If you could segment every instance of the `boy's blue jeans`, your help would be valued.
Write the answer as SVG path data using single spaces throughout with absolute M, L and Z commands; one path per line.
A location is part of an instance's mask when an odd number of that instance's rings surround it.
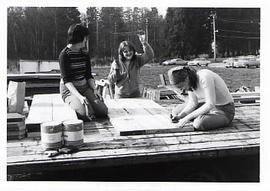
M 84 90 L 79 90 L 79 91 L 82 95 L 86 97 L 89 103 L 87 109 L 88 107 L 88 116 L 90 116 L 94 115 L 97 117 L 106 117 L 108 113 L 108 109 L 104 102 L 99 99 L 98 98 L 94 93 L 92 89 L 90 87 Z M 89 120 L 88 119 L 86 112 L 85 104 L 84 106 L 77 97 L 70 92 L 69 91 L 69 95 L 64 99 L 64 102 L 68 104 L 73 110 L 75 110 L 79 118 L 85 121 Z M 66 86 L 62 84 L 60 84 L 60 92 L 61 94 L 65 91 L 67 90 Z

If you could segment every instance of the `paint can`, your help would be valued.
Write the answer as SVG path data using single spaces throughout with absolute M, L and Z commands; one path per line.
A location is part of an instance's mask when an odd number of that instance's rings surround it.
M 67 146 L 71 146 L 78 147 L 82 146 L 84 142 L 83 141 L 83 136 L 84 138 L 83 131 L 83 121 L 81 120 L 68 120 L 63 122 L 63 129 L 64 145 Z
M 57 121 L 51 121 L 49 122 L 45 122 L 41 124 L 41 139 L 42 145 L 45 150 L 56 149 L 60 148 L 62 145 L 62 132 L 63 126 L 61 122 Z

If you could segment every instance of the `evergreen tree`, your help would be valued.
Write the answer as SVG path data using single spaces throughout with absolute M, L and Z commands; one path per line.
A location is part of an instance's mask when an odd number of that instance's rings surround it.
M 92 7 L 88 7 L 86 15 L 81 15 L 77 8 L 73 7 L 10 7 L 7 9 L 8 17 L 8 32 L 7 41 L 8 59 L 12 59 L 57 60 L 60 52 L 67 43 L 67 31 L 69 26 L 74 23 L 82 23 L 89 28 L 90 33 L 89 40 L 89 51 L 91 57 L 115 57 L 120 42 L 124 40 L 130 40 L 134 43 L 139 52 L 143 50 L 140 43 L 136 35 L 137 30 L 148 30 L 148 39 L 154 50 L 156 58 L 164 59 L 167 57 L 179 57 L 187 59 L 203 54 L 213 55 L 211 44 L 213 41 L 213 21 L 210 15 L 214 13 L 216 14 L 215 22 L 216 26 L 216 39 L 218 56 L 234 56 L 252 54 L 258 54 L 260 49 L 260 8 L 168 8 L 165 19 L 159 15 L 157 7 L 145 8 L 104 7 L 100 8 Z
M 260 9 L 256 8 L 224 8 L 222 9 L 216 9 L 217 17 L 217 41 L 219 45 L 219 52 L 224 56 L 236 56 L 246 54 L 258 54 L 260 47 Z
M 22 8 L 18 7 L 14 8 L 10 7 L 8 10 L 8 59 L 32 59 L 37 60 L 41 59 L 48 60 L 53 60 L 58 59 L 58 56 L 62 48 L 66 45 L 67 35 L 67 29 L 71 24 L 80 22 L 80 15 L 79 11 L 75 8 L 48 8 L 30 7 Z

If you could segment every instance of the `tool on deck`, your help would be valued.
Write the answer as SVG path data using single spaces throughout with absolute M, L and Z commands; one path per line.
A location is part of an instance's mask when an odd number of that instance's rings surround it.
M 74 147 L 65 147 L 55 150 L 51 150 L 45 151 L 45 154 L 49 156 L 47 157 L 53 157 L 57 156 L 61 154 L 70 154 L 74 153 L 78 151 L 78 148 Z

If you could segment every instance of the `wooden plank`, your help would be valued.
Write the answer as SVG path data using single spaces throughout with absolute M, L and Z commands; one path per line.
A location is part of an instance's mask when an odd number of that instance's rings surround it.
M 7 113 L 7 122 L 18 122 L 25 121 L 25 116 L 18 113 Z
M 239 102 L 237 101 L 244 102 L 248 102 L 246 103 L 253 102 L 255 103 L 256 100 L 260 100 L 260 96 L 253 96 L 251 97 L 245 96 L 241 97 L 234 97 L 233 96 L 234 102 Z
M 181 145 L 185 144 L 190 145 L 186 147 L 194 148 L 191 144 L 208 143 L 210 148 L 214 145 L 219 144 L 218 142 L 226 142 L 235 140 L 240 141 L 242 140 L 259 139 L 260 135 L 259 131 L 254 132 L 253 130 L 248 132 L 236 132 L 205 134 L 195 134 L 191 135 L 187 134 L 182 135 L 180 134 L 173 134 L 176 136 L 160 136 L 148 137 L 148 139 L 139 138 L 135 138 L 131 139 L 119 137 L 118 139 L 114 139 L 111 137 L 107 138 L 99 137 L 100 139 L 93 140 L 92 137 L 86 136 L 88 137 L 84 140 L 85 144 L 82 150 L 90 150 L 122 149 L 120 148 L 132 149 L 136 148 L 138 149 L 146 147 L 146 148 L 157 147 L 166 147 L 170 145 Z M 16 156 L 27 155 L 31 158 L 32 155 L 43 154 L 43 149 L 41 148 L 40 141 L 37 141 L 36 144 L 13 145 L 12 147 L 8 147 L 8 156 Z M 230 146 L 228 142 L 227 146 Z
M 184 132 L 189 132 L 194 130 L 191 126 L 192 122 L 184 128 L 177 128 L 176 124 L 172 123 L 169 117 L 169 112 L 165 109 L 156 103 L 150 100 L 144 99 L 119 99 L 117 100 L 111 100 L 105 101 L 109 108 L 109 114 L 110 120 L 113 125 L 120 135 L 135 135 L 146 134 L 161 133 Z M 253 115 L 253 117 L 258 119 L 258 111 L 254 110 L 247 112 L 245 108 L 238 108 L 237 111 L 241 112 L 241 117 L 250 118 L 250 115 Z M 245 118 L 237 118 L 240 120 Z
M 51 121 L 53 120 L 52 115 L 52 97 L 45 94 L 44 95 L 40 94 L 41 95 L 34 95 L 32 103 L 28 116 L 26 120 L 26 126 L 28 126 L 34 124 L 40 124 L 44 122 Z
M 59 83 L 57 82 L 58 83 L 53 83 L 47 82 L 45 85 L 44 82 L 38 82 L 40 83 L 35 82 L 37 83 L 30 83 L 32 82 L 26 84 L 26 88 L 30 89 L 43 88 L 59 88 Z
M 101 157 L 121 157 L 121 155 L 130 156 L 135 157 L 142 154 L 145 155 L 157 155 L 163 153 L 162 149 L 157 148 L 162 146 L 158 138 L 155 142 L 142 142 L 140 146 L 137 145 L 133 147 L 122 147 L 120 142 L 113 145 L 107 145 L 104 143 L 100 143 L 106 146 L 103 148 L 93 149 L 91 144 L 88 148 L 82 148 L 81 151 L 73 154 L 54 157 L 53 159 L 49 158 L 40 152 L 32 150 L 29 149 L 28 152 L 33 153 L 28 155 L 11 156 L 7 158 L 8 165 L 15 165 L 15 163 L 43 163 L 62 160 L 84 160 L 88 158 L 97 159 Z M 221 150 L 225 148 L 241 147 L 243 148 L 252 146 L 257 148 L 259 145 L 259 137 L 251 139 L 249 138 L 226 140 L 225 139 L 217 141 L 213 140 L 205 141 L 201 142 L 201 141 L 189 143 L 174 144 L 168 145 L 163 143 L 165 147 L 169 147 L 169 149 L 165 149 L 166 151 L 171 153 L 176 152 L 182 153 L 185 152 L 199 152 L 203 150 Z M 157 144 L 153 147 L 152 144 Z
M 251 145 L 244 148 L 240 146 L 236 146 L 232 148 L 228 147 L 224 147 L 223 149 L 216 150 L 215 148 L 212 150 L 201 150 L 199 153 L 195 151 L 185 152 L 180 153 L 176 151 L 170 152 L 171 151 L 166 152 L 166 151 L 155 154 L 142 153 L 135 156 L 127 155 L 122 155 L 118 157 L 112 157 L 108 156 L 96 158 L 83 158 L 83 160 L 78 160 L 74 159 L 68 160 L 64 160 L 52 161 L 48 163 L 29 163 L 31 164 L 23 163 L 18 163 L 8 167 L 8 174 L 16 174 L 26 172 L 26 173 L 33 172 L 39 172 L 44 170 L 67 169 L 73 169 L 95 167 L 95 168 L 100 167 L 123 165 L 142 164 L 160 162 L 165 162 L 186 160 L 193 159 L 193 160 L 198 159 L 208 158 L 209 154 L 213 157 L 217 157 L 227 155 L 225 156 L 232 155 L 239 155 L 256 154 L 259 152 L 259 148 Z
M 52 98 L 52 108 L 53 106 L 52 120 L 59 121 L 64 122 L 62 121 L 68 120 L 77 119 L 77 116 L 75 111 L 71 109 L 68 105 L 64 103 L 62 99 L 60 94 L 52 94 L 50 95 Z
M 244 96 L 253 97 L 253 96 L 256 97 L 260 97 L 260 92 L 233 92 L 230 94 L 234 97 L 240 97 Z
M 34 73 L 32 74 L 8 74 L 7 77 L 8 80 L 20 80 L 37 79 L 57 79 L 61 80 L 60 79 L 61 74 L 59 73 Z
M 238 101 L 244 102 L 248 102 L 246 103 L 257 101 L 255 100 L 260 100 L 260 92 L 231 92 L 231 94 L 235 102 L 240 102 Z M 176 93 L 178 98 L 181 100 L 185 100 L 186 101 L 188 99 L 187 96 L 184 96 L 181 91 L 177 88 L 171 85 L 165 85 L 167 86 L 163 86 L 163 87 Z
M 122 141 L 127 140 L 134 141 L 134 142 L 139 139 L 150 139 L 154 137 L 164 138 L 169 137 L 185 137 L 207 135 L 215 136 L 215 134 L 222 134 L 248 132 L 252 133 L 257 131 L 258 133 L 259 129 L 260 128 L 249 128 L 245 129 L 246 125 L 238 122 L 237 122 L 232 125 L 236 126 L 238 127 L 226 127 L 226 128 L 209 131 L 203 131 L 175 133 L 158 134 L 133 136 L 116 136 L 112 135 L 111 130 L 114 128 L 108 128 L 107 127 L 108 131 L 100 131 L 103 127 L 99 129 L 97 128 L 92 131 L 94 133 L 92 133 L 88 130 L 84 130 L 85 134 L 84 138 L 85 142 L 95 142 L 95 140 L 104 141 L 113 139 L 116 140 Z M 17 147 L 28 148 L 26 147 L 33 145 L 38 146 L 42 143 L 40 143 L 40 139 L 35 140 L 29 139 L 25 139 L 22 141 L 9 141 L 8 145 L 6 146 L 9 148 L 13 147 Z M 101 127 L 104 124 L 100 124 Z M 254 123 L 250 125 L 254 126 Z
M 55 120 L 63 122 L 61 121 L 72 119 L 77 119 L 77 116 L 75 112 L 67 105 L 62 101 L 60 94 L 37 94 L 39 95 L 34 95 L 31 107 L 30 108 L 29 114 L 26 120 L 26 127 L 28 130 L 28 134 L 30 138 L 32 132 L 33 133 L 40 132 L 40 124 L 46 122 Z M 38 136 L 41 134 L 37 134 Z
M 177 128 L 175 124 L 172 123 L 169 117 L 169 113 L 163 108 L 152 100 L 144 99 L 115 99 L 113 100 L 106 100 L 105 102 L 109 109 L 109 116 L 110 120 L 114 127 L 119 133 L 121 135 L 127 135 L 144 134 L 160 132 L 169 132 L 190 131 L 194 128 Z
M 170 122 L 168 118 L 169 114 L 166 110 L 159 105 L 152 101 L 142 99 L 136 102 L 132 102 L 131 108 L 127 108 L 129 114 L 133 116 L 135 121 L 139 121 L 137 122 L 139 123 L 141 128 L 137 130 L 139 130 L 143 128 L 150 131 L 151 127 L 155 127 L 157 129 L 163 128 L 167 126 L 169 121 Z M 125 103 L 119 103 L 125 106 L 126 105 L 130 103 L 126 102 L 128 103 L 123 102 Z
M 71 165 L 62 166 L 54 165 L 59 163 L 60 162 L 64 162 L 70 164 L 76 161 L 77 167 L 79 169 L 79 163 L 83 161 L 89 161 L 93 160 L 95 164 L 101 160 L 105 160 L 109 162 L 114 158 L 120 159 L 126 157 L 120 162 L 124 163 L 126 159 L 131 158 L 136 161 L 140 156 L 151 156 L 152 158 L 157 160 L 159 155 L 165 155 L 177 154 L 177 160 L 181 160 L 185 154 L 189 155 L 189 159 L 194 159 L 193 155 L 196 153 L 206 152 L 206 154 L 211 151 L 216 153 L 221 150 L 226 150 L 240 148 L 240 151 L 250 148 L 258 148 L 258 140 L 254 140 L 252 141 L 246 142 L 246 146 L 242 146 L 242 141 L 231 141 L 231 146 L 222 145 L 222 143 L 216 146 L 205 148 L 205 144 L 198 144 L 195 148 L 191 149 L 187 149 L 183 147 L 181 150 L 179 145 L 174 145 L 170 146 L 165 149 L 160 147 L 161 149 L 157 148 L 158 152 L 155 148 L 145 149 L 127 149 L 123 148 L 121 149 L 99 150 L 83 151 L 73 154 L 68 154 L 60 156 L 55 157 L 52 159 L 48 159 L 48 157 L 44 155 L 39 155 L 41 156 L 32 159 L 26 156 L 19 156 L 17 161 L 14 157 L 9 157 L 10 161 L 8 163 L 8 168 L 13 166 L 20 165 L 22 169 L 28 166 L 28 172 L 32 165 L 38 164 L 48 168 L 52 165 L 56 166 L 55 169 L 68 169 Z M 15 160 L 17 162 L 10 162 Z M 37 169 L 40 171 L 43 169 Z M 150 162 L 155 162 L 153 161 L 147 161 Z M 17 171 L 18 173 L 22 171 Z
M 18 163 L 8 166 L 8 174 L 19 174 L 25 172 L 27 173 L 32 172 L 39 172 L 44 170 L 67 169 L 73 169 L 95 167 L 95 168 L 100 167 L 123 165 L 142 164 L 160 162 L 180 161 L 183 160 L 208 158 L 210 153 L 212 157 L 217 157 L 227 155 L 239 155 L 256 154 L 259 152 L 259 148 L 255 146 L 251 145 L 243 148 L 241 146 L 227 147 L 217 150 L 214 148 L 211 150 L 201 150 L 199 153 L 195 151 L 185 152 L 172 151 L 174 152 L 167 151 L 161 152 L 157 154 L 147 154 L 142 153 L 135 156 L 129 155 L 122 155 L 118 157 L 113 157 L 107 156 L 96 158 L 91 157 L 80 159 L 73 158 L 69 160 L 64 159 L 64 160 L 51 161 L 47 163 Z
M 49 79 L 55 79 L 60 80 L 61 74 L 59 73 L 32 73 L 30 74 L 7 74 L 7 78 L 8 82 L 10 80 L 27 80 L 40 79 L 44 80 Z M 98 75 L 96 73 L 92 73 L 93 77 L 94 76 Z

